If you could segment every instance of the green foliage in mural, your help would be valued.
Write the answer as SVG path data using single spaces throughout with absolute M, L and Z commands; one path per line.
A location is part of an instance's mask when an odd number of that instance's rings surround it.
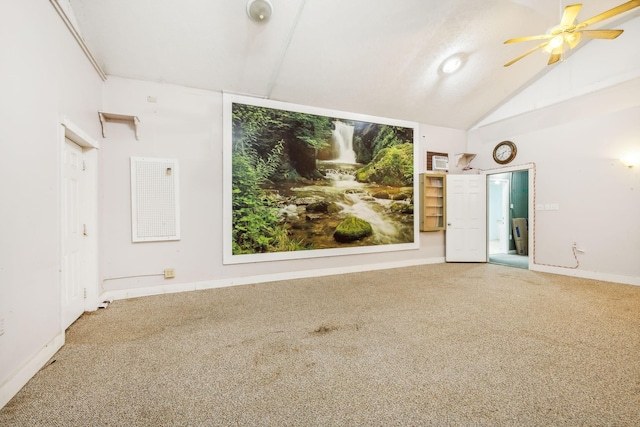
M 316 178 L 320 176 L 316 168 L 316 152 L 322 148 L 328 146 L 332 131 L 332 125 L 329 117 L 241 104 L 233 104 L 233 152 L 250 148 L 260 156 L 267 156 L 279 142 L 283 142 L 283 150 L 281 154 L 281 162 L 274 171 L 270 179 L 275 181 L 299 178 Z
M 357 154 L 358 162 L 365 164 L 371 162 L 378 154 L 381 150 L 402 144 L 413 144 L 413 129 L 409 128 L 371 123 L 359 122 L 355 122 L 354 143 L 354 149 Z
M 413 145 L 406 143 L 404 144 L 396 145 L 380 150 L 373 160 L 364 167 L 357 171 L 356 177 L 359 182 L 375 183 L 392 186 L 413 186 Z
M 248 147 L 244 147 L 233 153 L 232 158 L 233 169 L 232 174 L 232 192 L 233 254 L 264 253 L 264 252 L 306 249 L 289 240 L 285 227 L 280 224 L 276 200 L 268 193 L 263 190 L 259 185 L 266 183 L 278 167 L 283 146 L 282 142 L 275 146 L 266 158 L 257 155 L 255 151 Z
M 232 196 L 233 254 L 274 252 L 278 251 L 308 249 L 288 239 L 285 227 L 280 224 L 276 201 L 270 193 L 263 188 L 270 182 L 318 177 L 315 162 L 315 154 L 318 149 L 328 144 L 331 134 L 331 124 L 328 118 L 319 116 L 241 104 L 233 104 L 232 139 Z
M 279 160 L 279 152 L 283 145 L 278 145 L 266 160 L 258 155 L 250 148 L 244 147 L 233 153 L 232 160 L 233 165 L 232 180 L 232 201 L 233 209 L 232 213 L 233 229 L 233 254 L 261 252 L 266 252 L 273 241 L 272 237 L 278 226 L 277 210 L 274 201 L 258 186 L 265 182 L 276 167 Z

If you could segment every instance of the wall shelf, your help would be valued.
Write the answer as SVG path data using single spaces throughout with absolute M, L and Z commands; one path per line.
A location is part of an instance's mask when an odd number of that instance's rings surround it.
M 458 157 L 457 162 L 457 166 L 460 167 L 460 166 L 465 170 L 471 169 L 470 163 L 476 156 L 476 154 L 472 153 L 459 153 L 455 155 Z
M 446 213 L 446 207 L 445 203 L 446 197 L 446 185 L 445 174 L 424 173 L 420 175 L 420 231 L 440 231 L 445 229 Z
M 104 112 L 98 111 L 102 129 L 102 134 L 103 138 L 106 138 L 105 123 L 110 122 L 131 122 L 134 127 L 135 137 L 137 141 L 139 139 L 138 128 L 138 124 L 141 122 L 137 116 L 121 114 Z

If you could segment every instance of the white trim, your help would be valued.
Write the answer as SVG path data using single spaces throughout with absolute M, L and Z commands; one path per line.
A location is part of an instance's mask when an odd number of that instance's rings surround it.
M 100 300 L 109 301 L 150 296 L 210 289 L 287 280 L 327 276 L 414 266 L 446 263 L 444 257 L 437 257 L 421 260 L 412 260 L 369 265 L 342 267 L 327 269 L 311 270 L 270 274 L 254 276 L 249 276 L 167 285 L 163 285 L 108 291 L 102 294 Z M 640 278 L 634 277 L 587 272 L 579 270 L 571 271 L 562 268 L 546 267 L 530 263 L 529 270 L 543 272 L 564 276 L 572 276 L 621 284 L 640 285 Z
M 65 136 L 77 144 L 85 148 L 100 149 L 99 142 L 93 139 L 80 128 L 72 122 L 66 116 L 62 116 L 61 120 L 61 124 L 65 127 Z
M 487 175 L 500 174 L 504 173 L 522 171 L 536 168 L 535 167 L 535 163 L 531 162 L 530 163 L 526 163 L 515 165 L 500 167 L 489 169 L 484 169 L 480 170 L 480 173 Z
M 413 266 L 444 263 L 444 257 L 437 257 L 433 258 L 401 261 L 384 263 L 333 268 L 269 274 L 254 276 L 247 276 L 168 285 L 162 285 L 110 291 L 106 292 L 102 295 L 101 300 L 115 300 L 174 293 L 209 289 L 251 284 L 255 284 L 276 281 L 318 277 L 361 272 Z
M 559 275 L 575 277 L 600 281 L 609 282 L 620 284 L 640 286 L 640 277 L 628 276 L 605 273 L 574 269 L 569 269 L 561 267 L 549 266 L 541 264 L 536 264 L 530 263 L 529 270 Z
M 0 408 L 4 407 L 28 382 L 64 344 L 65 340 L 65 335 L 63 330 L 41 349 L 20 368 L 14 374 L 9 376 L 9 379 L 0 385 Z
M 85 55 L 88 59 L 103 81 L 107 81 L 107 76 L 90 51 L 78 29 L 75 24 L 75 18 L 71 6 L 67 0 L 50 0 L 50 2 L 74 37 Z M 61 4 L 62 1 L 65 5 Z

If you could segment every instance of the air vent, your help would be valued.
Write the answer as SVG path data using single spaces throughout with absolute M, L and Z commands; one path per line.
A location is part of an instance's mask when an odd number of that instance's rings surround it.
M 432 159 L 432 166 L 433 170 L 448 170 L 449 168 L 449 164 L 448 157 L 444 156 L 433 156 Z

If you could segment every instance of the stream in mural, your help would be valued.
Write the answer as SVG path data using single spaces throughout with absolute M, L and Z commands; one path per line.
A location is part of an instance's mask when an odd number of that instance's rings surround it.
M 351 216 L 365 220 L 371 225 L 373 232 L 371 236 L 364 239 L 340 243 L 340 246 L 359 246 L 413 242 L 413 215 L 407 212 L 412 206 L 413 187 L 395 187 L 370 183 L 364 183 L 356 181 L 356 171 L 365 165 L 356 162 L 356 156 L 353 146 L 354 126 L 335 120 L 332 137 L 336 158 L 329 160 L 316 160 L 318 171 L 326 178 L 307 185 L 300 185 L 296 183 L 285 183 L 275 186 L 282 205 L 280 212 L 292 238 L 304 244 L 312 244 L 314 249 L 330 248 L 338 246 L 333 235 L 339 223 L 346 217 Z M 324 212 L 325 205 L 330 212 Z

